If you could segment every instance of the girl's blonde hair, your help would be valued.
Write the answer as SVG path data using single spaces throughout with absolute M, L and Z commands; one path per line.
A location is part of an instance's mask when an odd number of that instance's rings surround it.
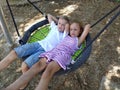
M 70 23 L 70 21 L 68 17 L 66 16 L 60 16 L 59 19 L 63 19 L 67 21 L 67 23 Z

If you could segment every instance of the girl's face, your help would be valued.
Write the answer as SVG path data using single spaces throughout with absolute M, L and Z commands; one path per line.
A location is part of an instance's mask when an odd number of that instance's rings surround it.
M 68 22 L 64 19 L 61 19 L 61 17 L 58 21 L 58 29 L 60 32 L 64 32 L 65 28 L 65 26 L 67 23 Z
M 72 23 L 70 26 L 70 36 L 73 37 L 78 37 L 79 36 L 81 32 L 80 27 L 78 23 Z

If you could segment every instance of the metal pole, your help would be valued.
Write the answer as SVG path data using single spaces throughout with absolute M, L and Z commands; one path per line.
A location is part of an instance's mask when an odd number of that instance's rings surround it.
M 1 5 L 0 6 L 0 25 L 3 31 L 3 32 L 8 44 L 10 45 L 8 46 L 12 46 L 13 44 L 12 38 L 11 38 L 6 24 L 3 12 Z

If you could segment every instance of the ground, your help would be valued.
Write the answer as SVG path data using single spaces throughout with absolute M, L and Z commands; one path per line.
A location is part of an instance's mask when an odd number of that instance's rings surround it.
M 49 85 L 49 90 L 120 90 L 120 17 L 118 17 L 97 39 L 92 45 L 92 51 L 89 58 L 88 59 L 80 68 L 73 72 L 66 74 L 58 76 L 54 76 Z M 71 18 L 80 20 L 83 24 L 84 25 L 87 23 L 93 24 L 94 23 L 101 17 L 104 15 L 114 7 L 118 5 L 120 3 L 116 2 L 111 2 L 108 0 L 44 0 L 38 1 L 40 0 L 34 0 L 34 4 L 35 4 L 45 13 L 50 13 L 56 16 L 63 15 L 63 14 L 67 15 Z M 18 28 L 21 35 L 22 36 L 27 27 L 31 25 L 34 22 L 38 20 L 43 17 L 41 14 L 30 5 L 28 4 L 26 0 L 9 0 L 12 9 L 14 14 L 15 19 L 17 23 Z M 21 62 L 18 58 L 14 63 L 13 63 L 6 69 L 0 73 L 0 89 L 1 87 L 5 87 L 7 86 L 17 79 L 21 74 L 20 68 Z M 1 0 L 0 3 L 2 5 L 6 22 L 10 31 L 10 34 L 15 44 L 15 46 L 19 44 L 16 43 L 17 39 L 17 35 L 8 9 L 6 5 L 5 0 Z M 9 53 L 11 48 L 8 47 L 5 37 L 1 34 L 3 34 L 1 28 L 0 30 L 0 60 L 1 60 Z M 100 23 L 92 28 L 90 33 L 92 38 L 102 29 L 110 19 L 118 10 L 116 11 L 106 18 Z M 38 82 L 40 78 L 40 75 L 39 75 L 33 79 L 30 83 L 26 90 L 34 90 L 34 89 Z

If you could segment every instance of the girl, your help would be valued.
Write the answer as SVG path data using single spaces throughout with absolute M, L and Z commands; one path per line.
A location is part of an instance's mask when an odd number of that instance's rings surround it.
M 44 69 L 45 69 L 41 77 L 41 79 L 39 83 L 39 84 L 35 90 L 47 90 L 48 88 L 49 81 L 50 81 L 55 72 L 56 72 L 62 68 L 65 70 L 66 70 L 66 67 L 69 63 L 70 65 L 71 59 L 71 55 L 73 55 L 75 51 L 79 48 L 81 44 L 85 39 L 87 35 L 90 30 L 90 26 L 89 24 L 85 26 L 84 31 L 80 23 L 76 22 L 73 22 L 70 26 L 70 31 L 69 35 L 66 36 L 63 41 L 53 49 L 40 55 L 40 59 L 41 58 L 36 64 L 34 64 L 32 68 L 31 68 L 25 73 L 17 80 L 12 84 L 5 89 L 6 90 L 17 90 L 23 85 L 27 83 L 37 74 Z M 65 25 L 67 26 L 65 28 L 68 30 L 69 29 L 69 25 Z

